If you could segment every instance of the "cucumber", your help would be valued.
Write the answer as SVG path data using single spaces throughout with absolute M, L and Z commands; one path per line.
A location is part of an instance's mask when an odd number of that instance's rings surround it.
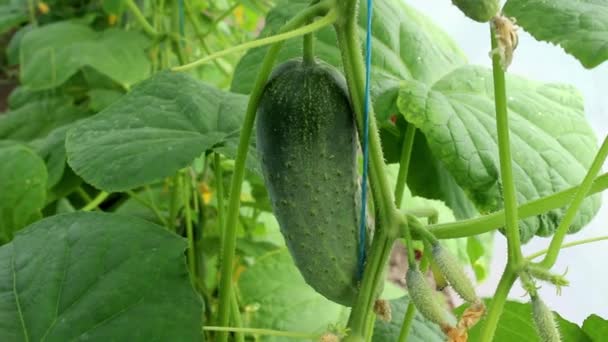
M 498 14 L 499 10 L 499 0 L 452 0 L 453 4 L 457 6 L 466 16 L 478 22 L 488 22 L 492 18 Z
M 257 112 L 257 144 L 264 177 L 274 212 L 287 245 L 296 265 L 307 283 L 318 292 L 330 300 L 351 307 L 357 292 L 358 251 L 359 241 L 360 189 L 357 165 L 357 132 L 344 78 L 337 70 L 322 61 L 306 62 L 297 59 L 288 61 L 275 68 L 264 89 Z

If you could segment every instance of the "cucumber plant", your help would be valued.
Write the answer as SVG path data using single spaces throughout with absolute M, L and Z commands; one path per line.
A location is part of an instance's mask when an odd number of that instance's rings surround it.
M 508 67 L 518 59 L 518 32 L 525 30 L 538 40 L 560 45 L 586 68 L 595 68 L 608 58 L 602 31 L 607 24 L 608 4 L 511 0 L 451 1 L 470 19 L 487 25 L 491 69 L 470 65 L 450 36 L 403 1 L 311 0 L 270 1 L 106 0 L 73 1 L 0 0 L 0 33 L 4 35 L 3 76 L 19 84 L 7 100 L 8 111 L 0 115 L 0 311 L 0 336 L 9 341 L 124 340 L 288 341 L 297 339 L 327 341 L 414 341 L 414 331 L 424 331 L 424 341 L 503 341 L 506 331 L 517 331 L 545 341 L 592 340 L 608 323 L 594 315 L 580 328 L 552 312 L 537 292 L 538 285 L 569 286 L 568 278 L 552 269 L 562 248 L 607 239 L 603 237 L 564 244 L 565 235 L 580 231 L 600 209 L 599 193 L 608 188 L 608 175 L 599 173 L 608 154 L 608 139 L 599 146 L 584 114 L 581 97 L 571 86 L 542 83 L 511 74 Z M 493 297 L 481 299 L 464 267 L 471 264 L 479 281 L 487 273 L 489 241 L 497 230 L 507 239 L 507 263 Z M 398 275 L 402 289 L 387 281 L 387 264 L 395 243 L 404 245 L 408 268 Z M 521 246 L 536 236 L 551 236 L 548 250 L 524 257 Z M 432 277 L 439 286 L 449 285 L 468 304 L 454 309 L 433 286 Z M 518 279 L 530 298 L 526 304 L 506 300 Z

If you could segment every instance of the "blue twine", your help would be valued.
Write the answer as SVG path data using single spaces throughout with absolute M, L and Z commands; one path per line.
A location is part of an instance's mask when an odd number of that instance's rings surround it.
M 372 0 L 367 0 L 367 10 L 366 48 L 365 59 L 366 68 L 365 75 L 364 114 L 364 119 L 363 151 L 363 170 L 362 175 L 361 206 L 359 236 L 360 243 L 359 246 L 359 280 L 363 275 L 366 253 L 365 254 L 366 244 L 367 192 L 367 185 L 369 157 L 368 144 L 369 146 L 369 112 L 371 71 L 372 39 L 371 40 L 372 23 L 372 17 L 373 11 Z

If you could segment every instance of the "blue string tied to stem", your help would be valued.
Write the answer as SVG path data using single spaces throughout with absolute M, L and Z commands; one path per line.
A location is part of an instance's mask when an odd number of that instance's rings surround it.
M 365 83 L 363 129 L 362 145 L 363 153 L 363 167 L 361 185 L 361 208 L 359 234 L 359 242 L 358 279 L 362 279 L 365 263 L 366 256 L 367 210 L 367 186 L 369 155 L 369 118 L 370 96 L 371 68 L 372 46 L 372 41 L 371 37 L 373 8 L 372 0 L 367 0 L 367 14 L 365 63 Z

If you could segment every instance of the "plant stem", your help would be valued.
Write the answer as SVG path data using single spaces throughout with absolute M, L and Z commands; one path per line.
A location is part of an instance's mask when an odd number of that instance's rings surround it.
M 513 270 L 513 266 L 508 263 L 501 278 L 495 293 L 488 307 L 487 313 L 481 332 L 481 342 L 492 342 L 499 319 L 501 315 L 508 295 L 517 277 L 516 273 Z
M 495 103 L 500 166 L 500 172 L 502 184 L 505 213 L 505 226 L 508 248 L 508 258 L 512 265 L 518 265 L 522 259 L 518 221 L 517 202 L 517 196 L 512 167 L 512 158 L 509 134 L 510 133 L 508 117 L 505 74 L 501 64 L 500 56 L 493 53 L 492 57 Z M 497 43 L 494 28 L 491 28 L 491 44 L 493 51 L 497 48 Z
M 34 0 L 27 0 L 28 11 L 30 23 L 32 24 L 32 26 L 36 27 L 38 24 L 36 16 L 36 10 L 34 4 Z
M 359 132 L 360 140 L 364 135 L 364 108 L 365 70 L 363 58 L 361 53 L 357 20 L 357 0 L 338 1 L 339 17 L 335 26 L 344 69 Z M 380 221 L 384 222 L 392 235 L 396 233 L 397 227 L 393 222 L 395 213 L 393 195 L 384 171 L 384 158 L 382 150 L 373 107 L 370 102 L 369 113 L 369 146 L 371 186 L 374 197 L 374 201 L 380 217 Z
M 204 38 L 216 30 L 217 26 L 218 23 L 222 21 L 227 17 L 240 5 L 240 1 L 235 2 L 231 7 L 226 10 L 220 15 L 215 19 L 213 21 L 210 26 L 209 30 L 203 34 L 203 38 Z
M 210 50 L 205 40 L 205 37 L 202 32 L 202 28 L 197 16 L 192 10 L 190 6 L 190 2 L 186 0 L 185 4 L 186 8 L 186 12 L 189 21 L 193 29 L 195 34 L 199 40 L 202 48 L 209 56 Z M 218 60 L 213 60 L 213 62 L 216 66 L 224 75 L 229 76 L 229 72 L 224 67 Z
M 309 33 L 311 34 L 307 34 L 304 36 L 303 49 L 303 63 L 311 65 L 315 63 L 314 38 L 315 40 L 315 38 L 313 33 Z
M 149 35 L 154 38 L 160 35 L 153 26 L 148 22 L 143 14 L 133 0 L 124 0 L 125 5 L 127 6 L 134 16 L 136 20 L 141 26 L 145 33 Z
M 190 191 L 189 184 L 188 180 L 183 177 L 178 177 L 178 187 L 182 189 L 183 200 L 185 212 L 186 228 L 188 249 L 187 251 L 188 259 L 188 265 L 190 273 L 191 280 L 194 284 L 197 277 L 196 266 L 196 262 L 193 231 L 192 222 L 192 218 L 190 204 Z
M 109 193 L 102 191 L 90 202 L 81 209 L 80 211 L 84 211 L 84 212 L 93 210 L 98 209 L 98 207 L 109 195 Z
M 398 341 L 401 342 L 406 342 L 409 335 L 409 331 L 410 331 L 412 323 L 416 313 L 416 308 L 410 300 L 408 304 L 401 329 Z
M 242 323 L 241 315 L 235 291 L 231 291 L 231 304 L 232 322 L 236 328 L 242 328 L 243 324 Z M 243 332 L 235 331 L 235 342 L 244 342 L 245 338 Z
M 481 234 L 492 231 L 504 226 L 505 214 L 504 209 L 490 214 L 472 219 L 463 220 L 450 223 L 432 225 L 427 228 L 439 239 L 448 239 L 472 236 Z M 520 219 L 538 215 L 554 209 L 563 207 L 568 204 L 575 195 L 579 188 L 579 185 L 559 192 L 521 205 L 518 209 Z M 608 172 L 596 178 L 587 196 L 603 191 L 608 188 Z
M 224 227 L 225 215 L 223 180 L 223 174 L 222 169 L 220 164 L 221 160 L 220 154 L 214 153 L 214 169 L 216 192 L 217 210 L 219 229 L 219 231 L 222 237 L 221 242 L 220 251 L 223 251 L 224 239 L 223 229 Z
M 171 178 L 171 195 L 169 205 L 169 218 L 167 226 L 170 231 L 175 231 L 176 229 L 175 225 L 177 217 L 178 208 L 179 194 L 180 189 L 178 185 L 179 181 L 180 173 Z
M 359 339 L 363 339 L 367 336 L 366 329 L 366 320 L 368 313 L 372 308 L 375 300 L 375 295 L 380 283 L 383 279 L 384 271 L 384 267 L 390 255 L 394 239 L 387 236 L 385 230 L 379 230 L 374 237 L 365 267 L 362 282 L 350 315 L 348 323 L 350 330 L 349 337 L 355 340 Z
M 234 53 L 243 51 L 254 48 L 276 43 L 310 33 L 332 24 L 336 19 L 336 13 L 330 10 L 327 15 L 309 25 L 303 26 L 297 29 L 279 34 L 249 42 L 220 51 L 207 56 L 188 64 L 172 68 L 173 71 L 184 71 L 192 69 L 211 61 L 217 58 Z
M 413 124 L 409 123 L 406 129 L 404 140 L 401 151 L 400 163 L 395 191 L 395 203 L 397 208 L 401 208 L 404 192 L 405 187 L 407 179 L 413 146 L 416 132 L 416 128 Z
M 398 214 L 393 202 L 393 195 L 384 172 L 384 160 L 374 113 L 371 104 L 369 110 L 369 131 L 370 171 L 371 187 L 376 208 L 379 214 L 379 221 L 382 224 L 377 227 L 365 267 L 362 283 L 348 321 L 349 335 L 346 340 L 355 341 L 364 340 L 367 333 L 366 317 L 373 304 L 376 291 L 383 278 L 384 266 L 390 254 L 393 242 L 398 234 L 398 227 L 403 219 Z M 356 120 L 360 138 L 364 137 L 364 124 L 365 70 L 358 37 L 357 16 L 357 0 L 349 0 L 337 2 L 339 14 L 335 27 L 341 52 L 344 69 L 353 107 L 356 115 Z
M 592 238 L 579 240 L 566 243 L 561 246 L 561 250 L 572 247 L 600 241 L 608 240 L 608 236 L 600 236 L 602 237 L 598 237 Z M 545 254 L 550 250 L 546 249 L 534 253 L 526 257 L 529 260 L 531 260 L 541 256 Z
M 204 326 L 202 330 L 206 331 L 229 332 L 240 332 L 248 334 L 257 335 L 273 336 L 282 337 L 288 337 L 298 339 L 302 339 L 315 340 L 319 338 L 319 335 L 307 333 L 294 332 L 290 331 L 282 331 L 267 329 L 243 328 L 228 327 L 212 326 Z
M 173 50 L 177 56 L 180 64 L 184 64 L 188 62 L 184 52 L 184 38 L 182 35 L 180 28 L 180 0 L 173 0 L 173 4 L 171 14 L 171 28 L 172 34 L 176 36 L 177 39 L 172 39 L 172 44 Z
M 265 85 L 282 44 L 278 42 L 268 50 L 259 71 L 249 101 L 240 136 L 231 185 L 225 230 L 224 247 L 222 254 L 221 276 L 219 290 L 220 294 L 218 320 L 220 326 L 227 326 L 229 320 L 230 304 L 230 294 L 232 290 L 232 270 L 236 241 L 236 231 L 239 214 L 240 198 L 246 159 L 258 105 Z M 335 13 L 329 11 L 334 2 L 324 1 L 302 11 L 282 27 L 280 32 L 290 31 L 302 25 L 312 18 L 326 14 L 331 18 L 335 18 Z M 227 341 L 227 334 L 219 332 L 217 341 L 222 342 Z
M 552 239 L 545 258 L 539 264 L 547 269 L 552 267 L 556 261 L 566 234 L 570 226 L 574 220 L 579 209 L 584 199 L 587 195 L 590 189 L 594 179 L 600 171 L 605 160 L 608 155 L 608 137 L 606 137 L 582 183 L 579 187 L 571 203 L 557 229 Z

